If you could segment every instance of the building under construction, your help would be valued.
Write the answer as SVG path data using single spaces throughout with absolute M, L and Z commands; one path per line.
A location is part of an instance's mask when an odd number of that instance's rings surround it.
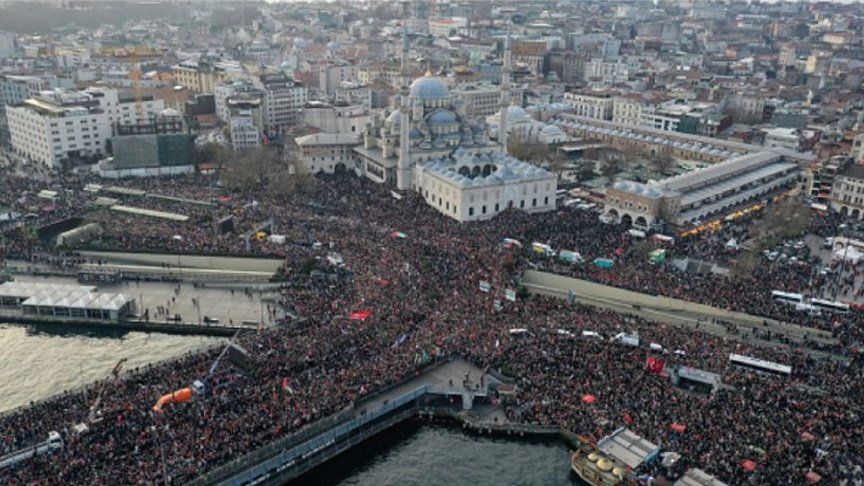
M 100 162 L 99 173 L 104 177 L 112 178 L 141 176 L 170 175 L 193 172 L 194 166 L 192 159 L 194 136 L 190 134 L 188 126 L 177 110 L 167 109 L 157 116 L 147 121 L 129 125 L 116 124 L 113 128 L 114 134 L 109 141 L 108 149 L 112 156 Z

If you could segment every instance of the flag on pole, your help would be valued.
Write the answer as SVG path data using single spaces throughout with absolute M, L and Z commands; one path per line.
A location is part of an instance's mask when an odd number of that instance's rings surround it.
M 399 231 L 395 231 L 391 233 L 391 237 L 403 239 L 407 238 L 407 234 L 403 232 Z
M 290 381 L 287 377 L 282 379 L 282 386 L 283 392 L 291 395 L 295 394 L 293 389 L 290 385 Z

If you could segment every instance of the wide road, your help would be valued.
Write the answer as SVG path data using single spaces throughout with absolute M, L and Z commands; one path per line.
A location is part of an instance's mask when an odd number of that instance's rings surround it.
M 575 295 L 575 300 L 587 304 L 642 316 L 646 318 L 679 326 L 693 327 L 698 324 L 701 330 L 713 334 L 731 337 L 745 337 L 750 334 L 750 328 L 757 328 L 760 332 L 769 331 L 785 335 L 793 341 L 800 342 L 806 336 L 811 340 L 829 344 L 836 344 L 837 340 L 832 337 L 830 332 L 804 327 L 799 325 L 780 322 L 775 320 L 677 299 L 646 294 L 554 274 L 532 270 L 527 270 L 523 276 L 522 283 L 531 293 L 567 298 L 571 289 Z M 712 323 L 713 319 L 736 323 L 740 331 L 738 336 L 728 334 L 724 326 Z

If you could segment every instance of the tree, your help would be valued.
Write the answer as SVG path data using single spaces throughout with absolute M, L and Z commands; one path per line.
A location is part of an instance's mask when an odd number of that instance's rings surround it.
M 758 264 L 759 260 L 758 252 L 755 248 L 751 248 L 740 253 L 736 259 L 732 263 L 730 267 L 730 276 L 736 279 L 746 279 L 751 277 Z
M 810 225 L 813 216 L 811 210 L 794 198 L 789 197 L 765 207 L 760 218 L 751 231 L 751 237 L 759 246 L 770 239 L 786 239 L 801 235 Z
M 532 142 L 518 136 L 513 136 L 508 138 L 507 145 L 508 152 L 511 156 L 520 160 L 536 164 L 542 164 L 549 161 L 550 155 L 548 147 L 544 144 L 536 142 Z
M 607 178 L 609 185 L 613 184 L 619 171 L 618 166 L 618 160 L 609 160 L 604 162 L 601 171 L 602 175 Z
M 234 158 L 234 153 L 229 149 L 223 145 L 212 143 L 208 143 L 200 147 L 196 147 L 193 152 L 192 159 L 194 164 L 198 166 L 206 164 L 218 169 L 224 167 L 228 162 Z
M 653 162 L 654 169 L 662 175 L 665 175 L 675 164 L 675 160 L 668 154 L 664 152 L 660 152 L 655 155 Z

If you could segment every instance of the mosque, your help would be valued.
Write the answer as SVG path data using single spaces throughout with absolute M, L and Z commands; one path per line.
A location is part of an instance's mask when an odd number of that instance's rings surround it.
M 442 213 L 461 222 L 488 219 L 508 208 L 518 208 L 531 212 L 554 210 L 558 178 L 550 172 L 507 155 L 507 116 L 510 110 L 510 38 L 505 45 L 505 57 L 501 83 L 502 91 L 497 142 L 488 138 L 488 129 L 483 119 L 471 120 L 465 115 L 464 100 L 450 95 L 448 85 L 430 72 L 408 84 L 407 73 L 407 37 L 403 29 L 402 68 L 402 87 L 394 110 L 388 116 L 374 118 L 364 133 L 362 144 L 354 149 L 357 155 L 359 173 L 375 182 L 393 185 L 400 191 L 413 190 L 421 194 L 430 205 Z

